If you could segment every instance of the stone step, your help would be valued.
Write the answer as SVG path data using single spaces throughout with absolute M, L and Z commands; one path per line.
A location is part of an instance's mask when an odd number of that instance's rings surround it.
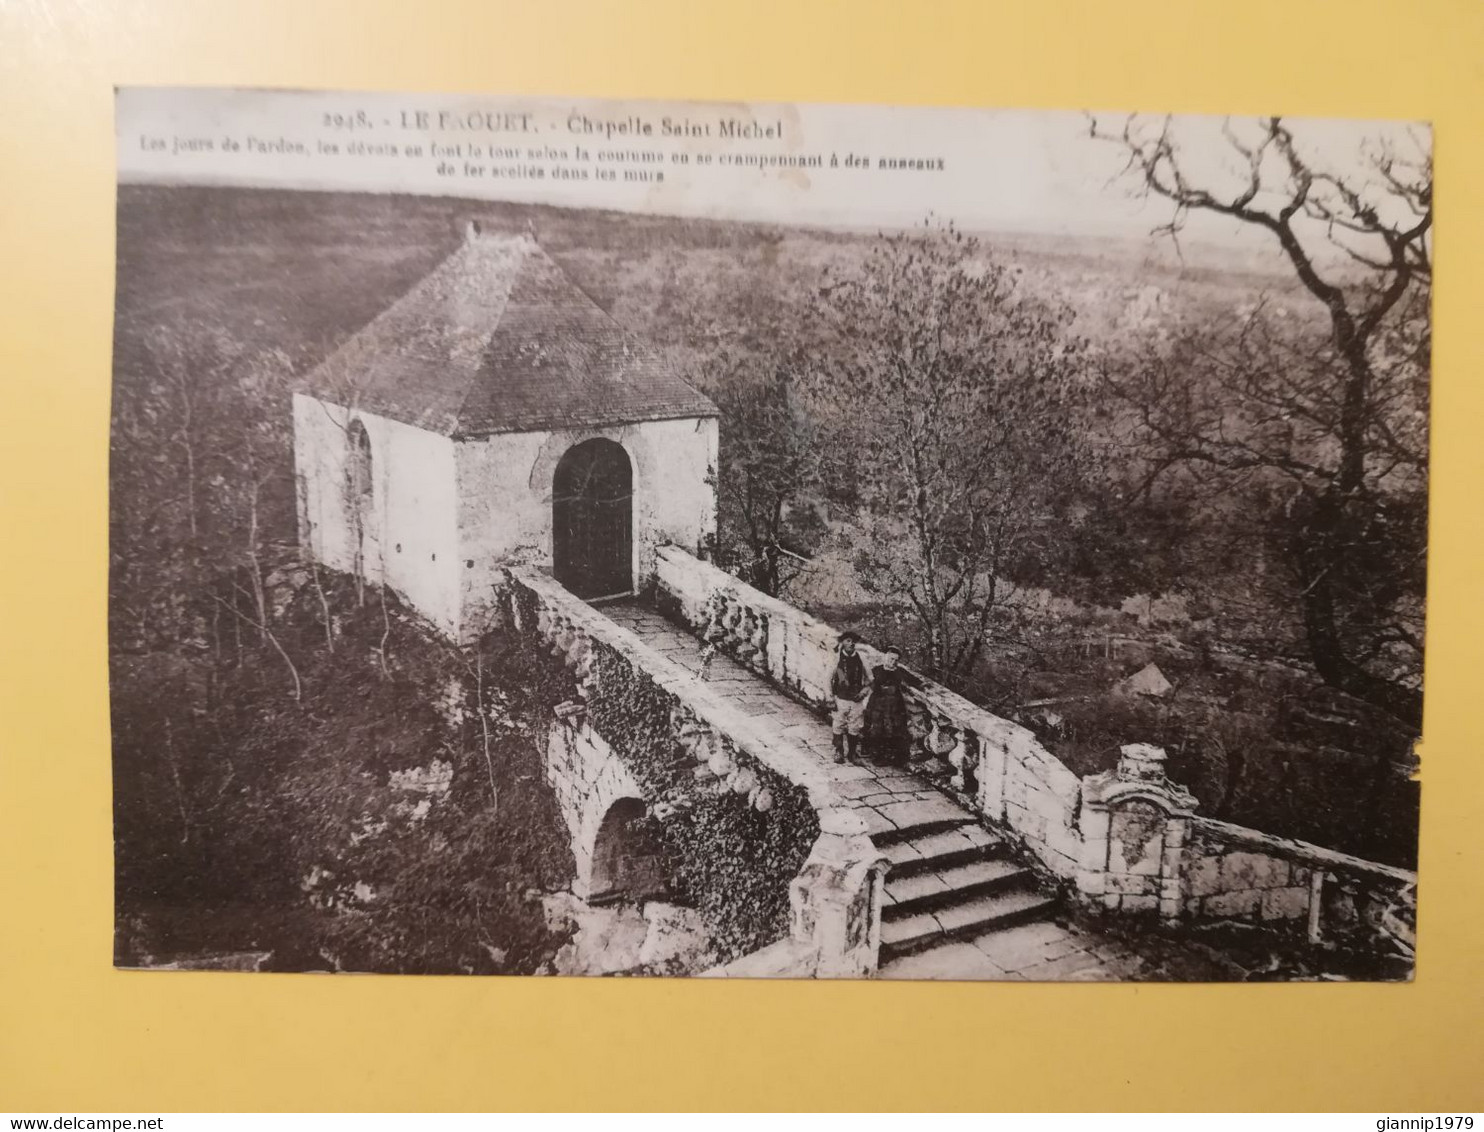
M 900 876 L 894 870 L 887 875 L 883 919 L 901 919 L 918 912 L 964 902 L 976 896 L 1035 881 L 1029 871 L 1011 861 L 981 858 L 950 866 L 937 871 L 921 872 Z
M 978 825 L 968 824 L 938 832 L 917 835 L 883 845 L 877 842 L 890 864 L 890 876 L 895 877 L 909 875 L 917 872 L 938 871 L 953 865 L 999 853 L 1005 845 L 1001 839 Z
M 869 835 L 877 848 L 886 849 L 900 843 L 958 829 L 975 824 L 969 815 L 954 818 L 945 817 L 939 820 L 927 821 L 903 827 L 890 825 L 887 819 L 868 810 L 861 810 L 862 816 L 866 819 Z
M 885 964 L 896 958 L 923 950 L 947 940 L 977 935 L 1018 924 L 1048 914 L 1055 900 L 1033 889 L 1015 888 L 1010 890 L 982 895 L 931 911 L 918 912 L 900 919 L 883 919 L 881 940 L 880 961 Z

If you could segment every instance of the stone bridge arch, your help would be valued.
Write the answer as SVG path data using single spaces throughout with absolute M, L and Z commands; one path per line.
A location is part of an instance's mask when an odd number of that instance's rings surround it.
M 627 795 L 614 802 L 598 822 L 591 854 L 587 899 L 591 904 L 620 899 L 637 900 L 665 895 L 667 888 L 662 848 L 645 824 L 646 806 L 641 800 Z
M 546 775 L 556 794 L 570 836 L 575 865 L 574 894 L 590 902 L 627 898 L 636 900 L 666 894 L 668 887 L 662 852 L 643 821 L 649 804 L 639 783 L 606 742 L 581 716 L 553 722 L 547 745 Z

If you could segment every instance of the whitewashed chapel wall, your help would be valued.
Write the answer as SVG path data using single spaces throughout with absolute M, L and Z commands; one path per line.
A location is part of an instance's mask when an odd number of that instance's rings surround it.
M 386 584 L 437 627 L 451 634 L 457 632 L 460 600 L 454 443 L 449 438 L 370 413 L 357 412 L 302 394 L 294 396 L 295 452 L 301 541 L 323 565 L 349 573 L 356 569 L 358 539 L 348 473 L 351 422 L 358 419 L 365 428 L 371 446 L 371 497 L 366 516 L 362 556 L 365 578 L 377 584 Z

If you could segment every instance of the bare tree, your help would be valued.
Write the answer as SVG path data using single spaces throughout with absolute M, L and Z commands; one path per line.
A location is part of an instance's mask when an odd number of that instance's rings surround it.
M 310 577 L 319 607 L 328 652 L 333 653 L 335 649 L 335 623 L 317 557 L 309 542 L 306 538 L 300 542 L 300 560 Z M 307 478 L 302 472 L 295 475 L 297 505 L 300 512 L 307 515 L 309 510 L 309 495 Z
M 1023 294 L 1019 270 L 990 256 L 977 240 L 950 227 L 929 225 L 918 230 L 879 238 L 858 271 L 823 287 L 819 312 L 836 337 L 811 383 L 831 460 L 846 463 L 872 528 L 860 563 L 865 583 L 911 605 L 922 631 L 925 667 L 938 678 L 954 679 L 970 672 L 1015 596 L 1004 575 L 1030 553 L 1051 499 L 1065 484 L 1076 457 L 1068 415 L 1077 397 L 1076 376 L 1083 345 L 1069 333 L 1070 313 Z
M 1421 713 L 1421 690 L 1398 672 L 1396 649 L 1409 650 L 1420 670 L 1420 618 L 1425 509 L 1432 176 L 1430 150 L 1417 138 L 1409 155 L 1380 143 L 1361 155 L 1363 168 L 1338 172 L 1321 168 L 1305 155 L 1288 124 L 1275 116 L 1242 128 L 1225 123 L 1229 168 L 1198 162 L 1180 145 L 1173 122 L 1129 118 L 1114 130 L 1091 123 L 1091 136 L 1122 146 L 1143 193 L 1171 202 L 1171 218 L 1155 231 L 1176 239 L 1196 212 L 1229 218 L 1275 241 L 1301 286 L 1322 307 L 1320 334 L 1282 323 L 1265 305 L 1226 326 L 1202 326 L 1145 375 L 1112 384 L 1136 409 L 1154 477 L 1173 467 L 1196 468 L 1229 492 L 1246 492 L 1256 484 L 1283 503 L 1269 514 L 1285 528 L 1307 645 L 1316 670 L 1325 682 L 1416 725 Z

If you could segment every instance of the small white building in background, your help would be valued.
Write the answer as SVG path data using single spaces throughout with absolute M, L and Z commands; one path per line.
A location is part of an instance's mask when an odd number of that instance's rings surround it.
M 422 281 L 314 369 L 293 405 L 300 539 L 319 563 L 390 587 L 447 635 L 467 641 L 488 628 L 498 568 L 514 562 L 544 566 L 578 596 L 591 599 L 630 592 L 651 572 L 655 546 L 672 543 L 700 553 L 716 533 L 717 409 L 659 354 L 623 330 L 528 236 L 486 233 L 472 223 L 461 246 Z
M 1167 697 L 1173 690 L 1173 686 L 1156 664 L 1151 662 L 1133 674 L 1117 682 L 1113 688 L 1116 693 L 1124 695 L 1138 695 L 1158 699 Z

